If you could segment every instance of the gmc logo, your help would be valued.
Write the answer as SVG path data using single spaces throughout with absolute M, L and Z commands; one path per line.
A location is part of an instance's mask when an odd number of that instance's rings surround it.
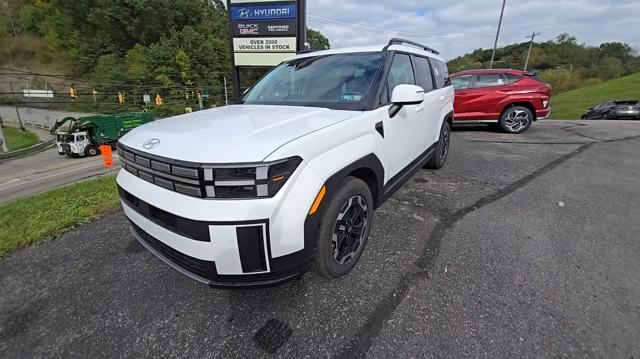
M 258 29 L 254 28 L 249 29 L 245 29 L 241 28 L 240 30 L 239 28 L 239 34 L 244 35 L 257 35 L 259 34 Z

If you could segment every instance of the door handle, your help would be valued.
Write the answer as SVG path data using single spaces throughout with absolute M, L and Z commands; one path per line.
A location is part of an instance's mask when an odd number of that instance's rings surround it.
M 418 105 L 416 107 L 416 112 L 421 112 L 423 111 L 425 106 L 422 104 Z

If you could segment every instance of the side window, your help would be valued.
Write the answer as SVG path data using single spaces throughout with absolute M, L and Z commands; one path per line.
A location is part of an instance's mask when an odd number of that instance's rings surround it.
M 76 140 L 79 142 L 84 140 L 84 135 L 79 135 L 81 136 L 77 136 Z
M 420 86 L 427 92 L 428 92 L 434 89 L 432 75 L 430 65 L 427 59 L 422 57 L 412 56 L 413 61 L 416 80 L 416 84 Z
M 436 88 L 441 88 L 445 87 L 446 83 L 449 78 L 449 73 L 447 65 L 442 61 L 435 59 L 431 58 L 429 60 L 433 68 L 434 75 L 436 86 Z
M 513 83 L 514 83 L 522 79 L 524 77 L 509 73 L 506 73 L 505 75 L 506 79 L 506 83 L 510 84 Z
M 451 81 L 453 85 L 455 90 L 458 90 L 467 89 L 471 87 L 471 83 L 473 76 L 474 75 L 463 75 L 451 79 Z
M 414 75 L 411 62 L 409 55 L 397 53 L 394 57 L 388 76 L 387 81 L 387 94 L 386 103 L 390 102 L 391 93 L 395 87 L 400 84 L 415 84 Z
M 505 80 L 502 74 L 498 73 L 490 73 L 488 74 L 477 74 L 476 77 L 475 86 L 473 86 L 477 88 L 497 86 L 501 86 L 505 84 Z

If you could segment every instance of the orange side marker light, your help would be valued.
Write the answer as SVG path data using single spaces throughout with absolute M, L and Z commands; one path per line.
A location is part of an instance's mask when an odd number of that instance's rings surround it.
M 326 193 L 326 186 L 323 185 L 320 191 L 316 197 L 311 208 L 308 215 L 312 215 L 317 212 L 318 209 Z

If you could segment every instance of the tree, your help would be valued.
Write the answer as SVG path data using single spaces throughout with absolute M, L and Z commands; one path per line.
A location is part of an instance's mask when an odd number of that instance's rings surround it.
M 149 67 L 146 57 L 146 51 L 145 47 L 137 43 L 133 48 L 129 49 L 125 57 L 127 62 L 127 75 L 128 79 L 137 83 L 141 83 L 148 79 L 150 74 Z
M 319 31 L 313 29 L 307 28 L 307 41 L 309 44 L 311 49 L 317 49 L 322 50 L 330 48 L 330 44 L 328 39 Z

